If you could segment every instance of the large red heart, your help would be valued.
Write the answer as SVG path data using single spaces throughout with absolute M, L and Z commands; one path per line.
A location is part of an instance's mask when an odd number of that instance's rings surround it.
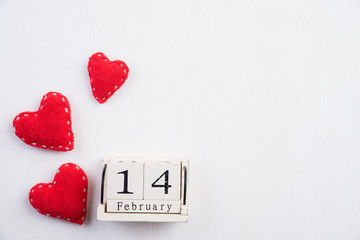
M 89 58 L 88 69 L 92 91 L 93 95 L 100 104 L 105 103 L 124 83 L 128 77 L 129 69 L 125 62 L 118 60 L 110 61 L 103 53 L 99 52 L 94 54 Z
M 31 146 L 35 147 L 61 151 L 69 151 L 73 149 L 74 145 L 74 136 L 72 131 L 71 112 L 69 103 L 66 97 L 59 93 L 55 92 L 49 92 L 43 97 L 38 111 L 34 112 L 24 112 L 17 115 L 13 121 L 13 128 L 15 133 L 22 141 Z
M 30 190 L 29 197 L 30 204 L 40 213 L 47 216 L 66 220 L 70 222 L 82 225 L 85 220 L 87 211 L 86 207 L 87 203 L 88 181 L 87 176 L 81 168 L 72 163 L 67 163 L 60 166 L 54 178 L 53 182 L 49 183 L 40 183 L 36 185 Z

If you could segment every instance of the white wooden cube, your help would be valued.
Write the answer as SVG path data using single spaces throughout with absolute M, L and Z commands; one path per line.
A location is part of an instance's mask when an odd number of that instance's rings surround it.
M 106 199 L 143 199 L 143 169 L 144 163 L 141 161 L 112 161 L 107 164 L 108 172 L 106 176 Z
M 149 162 L 146 162 L 144 168 L 144 199 L 149 200 L 180 200 L 180 162 L 162 161 L 153 161 Z
M 105 158 L 103 161 L 103 167 L 101 197 L 101 201 L 97 209 L 97 214 L 98 220 L 107 221 L 133 221 L 156 222 L 187 222 L 188 210 L 188 202 L 187 198 L 188 186 L 188 160 L 178 159 L 156 159 L 134 158 Z

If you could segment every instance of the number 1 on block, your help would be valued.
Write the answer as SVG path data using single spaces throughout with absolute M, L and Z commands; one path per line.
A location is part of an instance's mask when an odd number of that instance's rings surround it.
M 106 183 L 107 186 L 106 191 L 106 195 L 107 199 L 143 199 L 143 162 L 123 162 L 115 161 L 109 163 L 107 176 Z

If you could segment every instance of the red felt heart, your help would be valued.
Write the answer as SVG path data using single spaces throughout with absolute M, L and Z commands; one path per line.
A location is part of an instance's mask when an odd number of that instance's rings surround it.
M 100 104 L 105 103 L 124 83 L 128 77 L 129 69 L 125 62 L 118 60 L 110 61 L 103 53 L 99 52 L 94 54 L 89 58 L 88 69 L 92 91 L 93 95 Z
M 74 145 L 74 137 L 71 126 L 71 115 L 69 102 L 66 97 L 59 93 L 55 92 L 49 92 L 43 97 L 38 111 L 34 112 L 24 112 L 17 115 L 13 121 L 13 128 L 15 133 L 22 141 L 31 146 L 35 147 L 61 151 L 69 151 L 73 149 Z
M 40 213 L 44 215 L 65 220 L 82 225 L 85 220 L 87 211 L 86 207 L 87 203 L 88 181 L 87 176 L 81 168 L 71 162 L 60 166 L 56 174 L 52 183 L 40 183 L 36 185 L 30 190 L 29 197 L 30 204 Z

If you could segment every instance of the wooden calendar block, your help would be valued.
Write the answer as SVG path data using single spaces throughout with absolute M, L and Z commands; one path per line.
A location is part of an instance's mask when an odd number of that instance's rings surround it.
M 106 195 L 107 199 L 143 199 L 143 169 L 144 163 L 140 161 L 141 162 L 129 161 L 113 161 L 108 163 L 108 173 L 106 177 Z
M 109 221 L 134 221 L 157 222 L 187 222 L 188 210 L 188 202 L 187 198 L 188 186 L 188 161 L 181 159 L 155 159 L 133 158 L 105 158 L 103 161 L 103 167 L 101 197 L 101 202 L 98 206 L 97 211 L 98 220 Z
M 151 162 L 146 162 L 144 166 L 144 199 L 149 200 L 149 199 L 158 200 L 162 199 L 171 200 L 180 200 L 180 162 L 162 161 L 155 161 Z

